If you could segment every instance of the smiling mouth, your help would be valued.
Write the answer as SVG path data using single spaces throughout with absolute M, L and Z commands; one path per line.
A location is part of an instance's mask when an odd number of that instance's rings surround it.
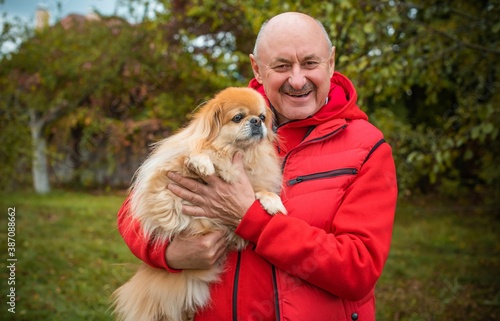
M 300 93 L 296 94 L 294 93 L 284 93 L 287 95 L 294 98 L 302 98 L 307 96 L 313 91 L 311 91 L 304 93 Z

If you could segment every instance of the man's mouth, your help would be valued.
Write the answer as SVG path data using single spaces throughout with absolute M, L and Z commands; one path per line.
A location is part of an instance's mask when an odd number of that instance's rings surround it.
M 307 91 L 309 92 L 301 93 L 284 93 L 287 95 L 294 98 L 302 98 L 307 96 L 313 91 Z

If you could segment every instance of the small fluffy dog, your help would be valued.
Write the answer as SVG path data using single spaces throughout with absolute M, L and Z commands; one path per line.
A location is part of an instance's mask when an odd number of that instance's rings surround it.
M 272 117 L 262 96 L 252 89 L 231 87 L 222 91 L 200 108 L 189 125 L 177 133 L 157 143 L 153 152 L 138 170 L 131 188 L 131 214 L 141 221 L 144 233 L 159 242 L 170 240 L 182 231 L 186 231 L 192 234 L 202 234 L 215 230 L 224 230 L 230 249 L 242 250 L 246 245 L 245 241 L 234 234 L 234 230 L 222 224 L 217 219 L 193 217 L 181 213 L 183 201 L 165 188 L 169 182 L 167 172 L 174 171 L 200 180 L 209 175 L 216 174 L 229 183 L 234 182 L 240 173 L 232 164 L 233 154 L 242 150 L 245 168 L 255 192 L 263 207 L 272 215 L 278 213 L 287 214 L 278 194 L 281 186 L 281 170 L 273 144 L 275 136 L 271 129 Z M 223 263 L 213 269 L 205 270 L 186 270 L 173 274 L 165 270 L 155 269 L 143 263 L 134 276 L 126 283 L 113 293 L 115 310 L 118 320 L 129 321 L 176 321 L 192 319 L 197 309 L 206 305 L 209 301 L 209 283 L 216 281 L 223 268 Z

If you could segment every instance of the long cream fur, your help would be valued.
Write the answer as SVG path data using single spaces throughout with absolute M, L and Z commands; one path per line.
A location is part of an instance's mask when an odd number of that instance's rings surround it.
M 153 152 L 138 170 L 131 188 L 131 213 L 141 222 L 144 233 L 158 242 L 170 240 L 182 231 L 187 231 L 194 235 L 217 229 L 224 229 L 230 249 L 240 250 L 246 246 L 246 242 L 234 234 L 233 230 L 224 225 L 218 219 L 196 218 L 182 214 L 181 209 L 183 201 L 170 192 L 166 187 L 169 181 L 166 173 L 173 171 L 201 180 L 208 175 L 216 174 L 226 181 L 232 183 L 240 174 L 232 164 L 232 158 L 237 151 L 242 151 L 245 170 L 262 205 L 271 215 L 278 213 L 287 214 L 278 194 L 281 184 L 281 170 L 273 145 L 275 136 L 271 129 L 272 116 L 261 95 L 251 89 L 231 87 L 222 91 L 200 109 L 189 125 L 177 133 L 157 143 Z M 210 298 L 209 283 L 216 281 L 223 268 L 223 264 L 208 270 L 184 270 L 179 273 L 170 273 L 165 270 L 153 268 L 143 263 L 134 276 L 126 283 L 113 293 L 115 312 L 118 321 L 178 321 L 191 320 L 198 309 L 208 304 Z

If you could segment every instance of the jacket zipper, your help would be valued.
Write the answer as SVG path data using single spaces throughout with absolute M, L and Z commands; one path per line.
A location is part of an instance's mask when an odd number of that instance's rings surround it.
M 232 320 L 234 321 L 238 321 L 237 308 L 238 289 L 239 283 L 238 285 L 239 279 L 240 268 L 241 258 L 241 251 L 238 251 L 237 260 L 233 285 L 233 294 L 232 301 L 233 299 L 232 310 Z
M 287 161 L 290 155 L 296 150 L 303 147 L 308 145 L 325 139 L 335 135 L 339 132 L 345 129 L 348 125 L 346 124 L 332 132 L 325 135 L 321 137 L 316 138 L 307 142 L 303 144 L 300 144 L 289 152 L 285 157 L 282 163 L 282 174 L 284 171 L 284 169 Z
M 277 321 L 281 321 L 281 313 L 279 303 L 279 293 L 277 283 L 276 267 L 272 264 L 272 278 L 274 293 L 275 315 Z M 294 150 L 322 140 L 335 135 L 339 132 L 343 130 L 347 127 L 347 123 L 339 128 L 332 132 L 326 135 L 317 138 L 296 147 Z M 285 166 L 287 162 L 288 158 L 293 151 L 293 150 L 287 154 L 284 159 L 282 163 L 282 172 L 284 172 Z M 312 131 L 314 128 L 313 126 L 306 134 L 305 139 Z M 277 133 L 277 127 L 275 131 Z M 278 146 L 278 152 L 279 150 L 279 144 Z
M 319 179 L 330 178 L 339 176 L 344 175 L 356 175 L 359 171 L 355 168 L 342 168 L 344 169 L 340 169 L 323 172 L 311 174 L 300 176 L 297 177 L 288 181 L 287 182 L 287 186 L 292 186 L 302 182 Z
M 276 269 L 274 265 L 272 265 L 272 278 L 274 294 L 275 315 L 277 321 L 281 321 L 281 317 L 279 305 L 279 295 L 278 291 L 277 282 Z

